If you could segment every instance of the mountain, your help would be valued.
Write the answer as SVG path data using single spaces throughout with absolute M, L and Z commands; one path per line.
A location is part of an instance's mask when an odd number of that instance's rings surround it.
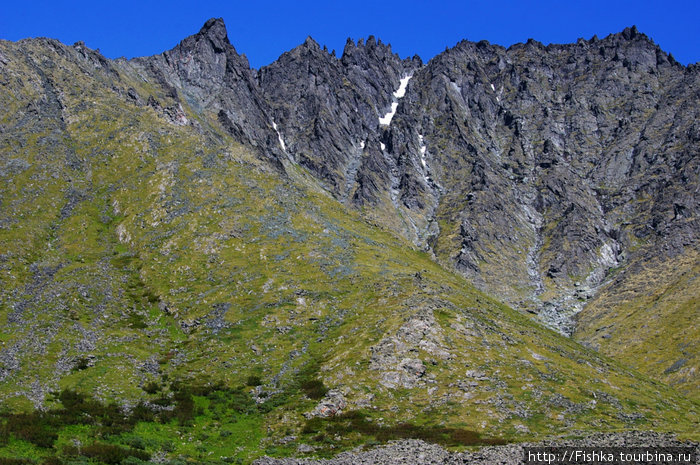
M 130 456 L 134 460 L 248 460 L 263 454 L 331 453 L 373 441 L 414 437 L 454 446 L 542 438 L 565 433 L 641 429 L 697 435 L 698 187 L 697 66 L 682 67 L 634 28 L 606 38 L 545 47 L 534 41 L 506 48 L 464 41 L 424 64 L 419 58 L 401 59 L 376 38 L 347 43 L 340 59 L 309 39 L 268 66 L 254 71 L 229 41 L 222 19 L 213 19 L 170 51 L 151 57 L 109 60 L 80 43 L 68 46 L 47 38 L 0 43 L 0 402 L 0 456 L 74 463 L 80 457 Z
M 371 38 L 366 45 L 349 43 L 339 61 L 309 41 L 258 73 L 266 99 L 271 100 L 281 132 L 290 140 L 290 153 L 320 178 L 338 181 L 328 186 L 343 202 L 361 208 L 367 217 L 399 232 L 472 280 L 478 287 L 519 309 L 538 314 L 542 321 L 569 336 L 575 331 L 574 317 L 593 297 L 608 319 L 624 311 L 615 299 L 639 273 L 625 270 L 652 267 L 660 259 L 673 266 L 681 263 L 691 280 L 682 285 L 691 300 L 683 307 L 662 305 L 663 321 L 682 321 L 681 328 L 663 323 L 656 330 L 661 340 L 676 339 L 678 343 L 651 362 L 627 355 L 624 360 L 668 382 L 667 370 L 683 359 L 684 374 L 673 379 L 688 394 L 697 394 L 698 351 L 688 348 L 697 338 L 698 296 L 692 270 L 697 267 L 699 151 L 697 67 L 683 68 L 634 27 L 606 38 L 548 47 L 533 41 L 506 49 L 486 43 L 463 42 L 422 66 L 418 60 L 401 60 Z M 611 354 L 605 339 L 623 328 L 612 321 L 607 329 L 591 321 L 592 310 L 582 313 L 577 336 Z M 390 104 L 376 97 L 377 81 L 399 89 L 401 76 L 411 77 L 389 125 L 380 121 Z M 618 345 L 628 345 L 630 332 L 620 331 Z M 621 274 L 601 293 L 597 292 L 615 273 Z M 628 325 L 647 323 L 643 312 Z M 659 283 L 654 292 L 665 292 L 669 284 Z M 342 90 L 321 84 L 343 82 Z M 388 70 L 384 77 L 375 68 Z M 363 118 L 359 126 L 351 118 Z M 297 142 L 301 130 L 303 145 Z

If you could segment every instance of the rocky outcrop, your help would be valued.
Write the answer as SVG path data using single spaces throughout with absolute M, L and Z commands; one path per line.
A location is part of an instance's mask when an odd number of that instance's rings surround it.
M 571 334 L 571 322 L 557 317 L 568 311 L 577 311 L 613 267 L 624 265 L 641 243 L 649 244 L 636 254 L 655 254 L 658 247 L 671 254 L 697 242 L 697 183 L 699 142 L 694 135 L 698 70 L 682 67 L 633 27 L 603 39 L 579 40 L 576 44 L 546 46 L 533 41 L 506 49 L 483 42 L 463 42 L 433 59 L 414 79 L 395 120 L 423 121 L 422 138 L 426 142 L 429 170 L 443 190 L 436 216 L 444 229 L 430 241 L 438 255 L 448 260 L 485 289 L 500 296 L 517 307 L 551 315 L 544 319 L 565 333 Z M 401 198 L 411 199 L 411 189 L 403 188 Z M 419 174 L 412 174 L 413 183 L 419 183 Z
M 347 402 L 343 393 L 338 390 L 333 389 L 328 391 L 324 397 L 311 412 L 307 414 L 307 418 L 319 417 L 324 418 L 331 417 L 342 414 L 344 409 L 347 407 Z
M 570 439 L 552 440 L 535 443 L 514 444 L 502 446 L 489 446 L 473 452 L 451 453 L 439 446 L 418 440 L 395 441 L 372 450 L 342 453 L 331 459 L 304 459 L 286 458 L 282 459 L 266 457 L 254 461 L 254 465 L 351 465 L 359 463 L 370 465 L 408 464 L 425 465 L 431 464 L 456 465 L 471 465 L 488 464 L 517 465 L 523 463 L 523 451 L 525 447 L 567 447 L 574 448 L 639 447 L 655 448 L 672 447 L 683 447 L 695 452 L 696 459 L 700 452 L 698 443 L 677 440 L 673 435 L 645 432 L 628 432 L 626 433 L 598 434 L 579 439 Z
M 245 55 L 239 55 L 229 40 L 223 20 L 219 18 L 207 21 L 198 33 L 185 39 L 174 48 L 159 55 L 135 59 L 123 64 L 148 75 L 150 79 L 160 84 L 165 94 L 157 96 L 177 108 L 181 97 L 195 112 L 214 114 L 224 129 L 241 142 L 255 149 L 262 156 L 281 168 L 281 159 L 286 156 L 276 134 L 270 115 L 270 109 L 254 79 L 253 73 Z
M 265 97 L 272 107 L 274 119 L 291 155 L 297 161 L 319 177 L 339 198 L 361 204 L 365 202 L 375 203 L 389 190 L 391 173 L 395 168 L 382 150 L 380 118 L 391 110 L 393 92 L 400 87 L 401 79 L 411 75 L 421 64 L 420 59 L 402 60 L 392 52 L 390 47 L 371 37 L 365 42 L 361 39 L 357 44 L 349 38 L 340 59 L 322 48 L 309 36 L 303 44 L 284 54 L 276 61 L 258 71 L 258 81 Z M 375 188 L 366 188 L 370 182 Z
M 414 388 L 420 385 L 435 384 L 434 376 L 426 375 L 425 364 L 431 361 L 425 361 L 417 356 L 420 352 L 443 361 L 450 359 L 451 355 L 444 341 L 441 327 L 437 324 L 432 310 L 436 305 L 428 305 L 424 302 L 416 303 L 420 310 L 412 316 L 402 325 L 394 336 L 384 338 L 376 345 L 371 348 L 370 369 L 378 371 L 380 375 L 379 383 L 388 389 L 407 388 Z M 437 363 L 433 358 L 431 363 Z

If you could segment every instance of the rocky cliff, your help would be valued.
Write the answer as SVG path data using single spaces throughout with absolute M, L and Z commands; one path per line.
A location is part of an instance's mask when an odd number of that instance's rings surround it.
M 697 229 L 697 68 L 680 66 L 634 27 L 603 39 L 579 40 L 577 44 L 544 46 L 533 41 L 506 49 L 486 43 L 463 42 L 422 66 L 417 61 L 403 62 L 371 38 L 359 46 L 349 43 L 339 61 L 309 41 L 258 73 L 264 94 L 276 108 L 278 124 L 290 140 L 290 151 L 322 179 L 328 179 L 339 198 L 361 205 L 380 205 L 387 196 L 394 201 L 395 216 L 404 218 L 406 236 L 431 249 L 479 284 L 519 307 L 544 311 L 552 321 L 576 304 L 576 297 L 590 296 L 609 270 L 627 262 L 633 249 L 662 250 L 669 254 L 682 253 L 696 243 Z M 392 93 L 401 86 L 400 77 L 408 78 L 404 97 L 399 99 L 392 119 L 382 121 L 383 114 L 391 111 Z M 559 329 L 569 333 L 573 328 L 562 321 Z M 296 142 L 303 127 L 304 147 Z M 361 61 L 364 75 L 355 71 Z
M 609 279 L 612 272 L 623 274 L 629 263 L 645 264 L 662 256 L 674 262 L 698 266 L 691 253 L 697 249 L 699 157 L 698 117 L 698 67 L 683 67 L 634 27 L 601 39 L 579 40 L 576 44 L 544 46 L 533 40 L 506 49 L 483 42 L 462 42 L 422 66 L 418 60 L 402 61 L 370 37 L 366 45 L 349 43 L 339 61 L 309 41 L 259 72 L 263 92 L 276 108 L 279 125 L 292 141 L 290 151 L 323 180 L 332 179 L 330 188 L 340 200 L 360 207 L 366 216 L 397 230 L 464 274 L 481 288 L 520 309 L 536 313 L 543 322 L 570 336 L 575 330 L 574 317 Z M 606 291 L 611 296 L 623 282 L 619 277 Z M 692 322 L 682 342 L 689 343 L 688 333 L 698 334 Z M 297 143 L 300 128 L 304 128 L 304 146 Z M 674 361 L 666 358 L 659 362 L 667 369 Z M 697 310 L 681 315 L 691 322 Z M 693 366 L 697 367 L 697 352 L 692 352 Z M 597 345 L 605 351 L 605 340 Z

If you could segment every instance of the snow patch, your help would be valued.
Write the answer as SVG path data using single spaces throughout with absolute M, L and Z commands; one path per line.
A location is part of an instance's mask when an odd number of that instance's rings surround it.
M 412 77 L 412 75 L 408 75 L 401 79 L 399 88 L 393 93 L 393 101 L 391 105 L 391 110 L 384 116 L 379 118 L 379 124 L 384 126 L 388 126 L 393 118 L 395 114 L 398 107 L 398 100 L 404 97 L 405 95 L 408 83 Z
M 403 97 L 404 97 L 407 87 L 408 83 L 412 77 L 412 75 L 408 75 L 400 80 L 400 85 L 398 89 L 393 94 L 395 98 L 399 99 Z
M 283 139 L 275 121 L 273 119 L 272 124 L 272 125 L 276 133 L 277 133 L 279 142 L 283 150 L 286 152 L 286 145 Z
M 421 162 L 424 169 L 427 169 L 425 157 L 426 149 L 427 149 L 424 143 L 424 139 L 422 135 L 418 134 L 420 146 L 421 160 Z
M 388 126 L 393 118 L 395 114 L 398 107 L 398 102 L 393 102 L 391 106 L 391 110 L 383 117 L 379 118 L 379 124 L 381 125 Z

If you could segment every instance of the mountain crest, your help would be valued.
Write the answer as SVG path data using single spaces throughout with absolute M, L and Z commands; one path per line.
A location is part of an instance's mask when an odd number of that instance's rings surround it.
M 184 39 L 172 50 L 165 52 L 165 54 L 176 54 L 184 56 L 189 55 L 197 56 L 201 60 L 210 61 L 212 60 L 217 61 L 214 56 L 220 54 L 225 54 L 238 60 L 239 56 L 234 47 L 229 40 L 223 19 L 219 18 L 210 18 L 202 27 L 199 32 Z
M 640 34 L 635 24 L 633 26 L 625 28 L 621 33 L 622 37 L 626 39 L 627 40 L 632 40 L 636 38 Z M 640 35 L 642 36 L 647 37 L 643 34 Z
M 305 40 L 303 45 L 307 47 L 315 48 L 316 49 L 320 49 L 320 47 L 318 43 L 309 35 Z
M 227 35 L 227 30 L 224 22 L 222 18 L 210 18 L 203 26 L 195 37 L 208 39 L 217 50 L 218 51 L 223 51 L 227 45 L 232 46 Z

